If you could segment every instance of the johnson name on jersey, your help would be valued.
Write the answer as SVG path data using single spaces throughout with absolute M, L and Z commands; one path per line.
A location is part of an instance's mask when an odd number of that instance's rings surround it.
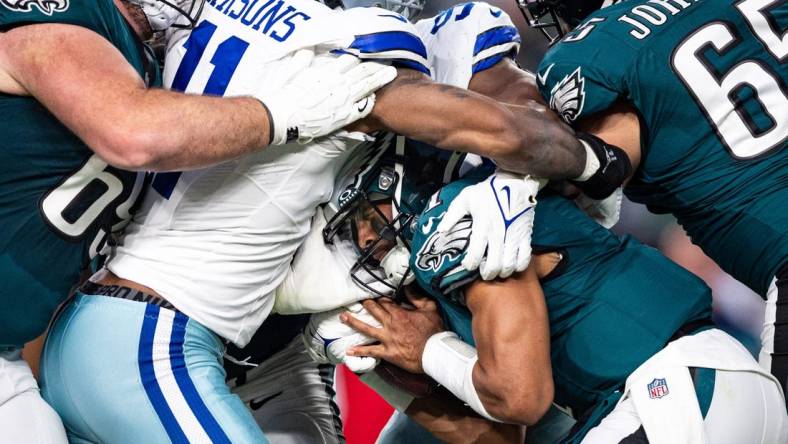
M 541 94 L 569 124 L 607 109 L 621 101 L 636 108 L 641 118 L 642 157 L 640 166 L 625 191 L 630 199 L 646 204 L 652 212 L 673 213 L 695 242 L 729 273 L 763 295 L 780 266 L 788 261 L 788 212 L 779 210 L 788 206 L 788 96 L 786 92 L 788 48 L 777 29 L 788 24 L 788 4 L 783 1 L 742 0 L 664 1 L 629 0 L 595 12 L 547 53 L 536 73 Z
M 433 79 L 439 82 L 463 88 L 467 87 L 472 76 L 493 66 L 506 57 L 514 58 L 519 50 L 521 40 L 519 33 L 508 15 L 502 10 L 483 2 L 471 2 L 454 6 L 431 18 L 423 19 L 416 23 L 416 28 L 427 49 Z
M 154 289 L 187 315 L 240 346 L 244 346 L 272 309 L 274 289 L 283 281 L 294 253 L 308 232 L 316 206 L 329 200 L 339 168 L 373 138 L 360 133 L 340 132 L 303 145 L 270 146 L 263 151 L 212 167 L 193 171 L 157 174 L 151 189 L 108 266 L 116 274 Z M 377 8 L 360 8 L 338 12 L 312 0 L 291 0 L 275 2 L 237 2 L 216 0 L 207 2 L 200 23 L 191 33 L 178 31 L 169 45 L 164 78 L 169 87 L 187 92 L 231 96 L 276 87 L 290 57 L 298 49 L 313 48 L 322 60 L 344 53 L 426 71 L 426 51 L 413 26 L 396 14 Z

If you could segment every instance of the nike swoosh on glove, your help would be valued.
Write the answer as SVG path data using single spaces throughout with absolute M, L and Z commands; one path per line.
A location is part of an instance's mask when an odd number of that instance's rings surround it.
M 472 220 L 472 230 L 465 256 L 462 261 L 463 268 L 470 271 L 478 268 L 482 279 L 489 280 L 508 277 L 527 268 L 531 255 L 531 239 L 536 201 L 536 195 L 544 183 L 528 176 L 498 170 L 485 180 L 462 190 L 452 202 L 437 228 L 438 232 L 448 232 L 468 214 Z
M 376 342 L 376 340 L 358 332 L 340 321 L 339 315 L 347 311 L 353 316 L 372 326 L 381 327 L 380 323 L 364 309 L 360 303 L 356 303 L 350 306 L 312 315 L 302 337 L 308 353 L 313 360 L 318 363 L 344 364 L 352 371 L 356 373 L 364 373 L 373 370 L 380 361 L 371 357 L 346 356 L 346 350 L 357 345 L 366 345 Z

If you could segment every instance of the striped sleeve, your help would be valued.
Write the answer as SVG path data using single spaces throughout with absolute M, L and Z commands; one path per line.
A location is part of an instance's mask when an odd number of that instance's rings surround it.
M 342 12 L 346 15 L 346 23 L 353 23 L 355 37 L 349 45 L 336 51 L 352 54 L 367 60 L 374 60 L 387 61 L 396 66 L 414 69 L 429 75 L 430 71 L 427 59 L 427 51 L 414 26 L 401 16 L 392 12 L 378 8 L 352 8 Z
M 513 58 L 517 53 L 519 49 L 521 40 L 519 33 L 513 25 L 503 24 L 502 25 L 487 29 L 476 36 L 473 53 L 472 68 L 472 73 L 480 72 L 494 65 L 506 57 Z
M 505 58 L 514 58 L 519 51 L 521 40 L 519 33 L 508 15 L 502 10 L 482 2 L 472 2 L 454 6 L 433 17 L 419 21 L 416 25 L 417 31 L 427 48 L 428 60 L 435 80 L 441 83 L 447 83 L 465 89 L 473 75 L 488 69 Z

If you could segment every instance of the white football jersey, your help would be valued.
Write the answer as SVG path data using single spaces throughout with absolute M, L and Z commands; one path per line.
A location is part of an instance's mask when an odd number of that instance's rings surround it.
M 466 89 L 472 76 L 493 66 L 505 57 L 514 58 L 519 50 L 521 40 L 518 31 L 507 14 L 500 9 L 483 2 L 472 2 L 458 5 L 448 9 L 433 17 L 418 21 L 415 26 L 427 49 L 429 66 L 431 67 L 433 79 L 440 83 L 448 84 Z
M 316 206 L 329 200 L 339 168 L 351 157 L 373 147 L 370 137 L 357 133 L 340 132 L 305 145 L 274 146 L 242 158 L 208 168 L 180 173 L 157 173 L 143 203 L 107 266 L 117 275 L 154 289 L 182 312 L 241 347 L 246 344 L 273 307 L 273 292 L 282 280 L 295 252 L 308 232 Z M 177 31 L 169 42 L 165 70 L 165 84 L 176 90 L 217 95 L 244 95 L 277 86 L 279 69 L 297 49 L 312 47 L 323 57 L 333 57 L 332 52 L 350 53 L 366 59 L 377 59 L 426 71 L 426 51 L 413 26 L 396 14 L 375 7 L 336 12 L 313 0 L 282 0 L 275 2 L 239 2 L 216 0 L 207 2 L 199 25 L 190 32 Z

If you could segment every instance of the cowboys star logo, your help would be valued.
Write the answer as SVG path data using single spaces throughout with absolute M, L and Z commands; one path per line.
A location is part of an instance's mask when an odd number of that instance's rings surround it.
M 568 75 L 555 85 L 551 92 L 550 103 L 550 107 L 558 113 L 568 123 L 574 121 L 583 109 L 585 97 L 585 93 L 584 88 L 585 84 L 585 80 L 581 73 L 581 68 L 578 67 L 573 73 Z
M 465 218 L 456 224 L 451 231 L 444 233 L 434 232 L 427 240 L 417 254 L 416 267 L 424 271 L 439 271 L 445 262 L 455 260 L 460 257 L 467 248 L 472 227 L 472 222 L 470 218 Z
M 38 8 L 43 13 L 47 15 L 51 15 L 55 12 L 61 12 L 66 11 L 69 7 L 69 0 L 0 0 L 0 4 L 8 9 L 23 12 L 31 12 L 33 7 Z

